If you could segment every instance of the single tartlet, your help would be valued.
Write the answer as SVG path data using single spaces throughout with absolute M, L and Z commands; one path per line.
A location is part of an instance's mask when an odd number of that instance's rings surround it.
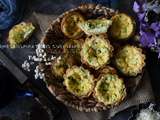
M 76 64 L 76 62 L 74 58 L 70 56 L 70 57 L 66 55 L 62 55 L 58 57 L 52 62 L 51 68 L 52 74 L 57 77 L 63 78 L 63 76 L 68 68 Z
M 103 35 L 93 35 L 95 36 L 87 37 L 83 45 L 82 44 L 81 54 L 80 52 L 81 56 L 81 59 L 82 63 L 83 63 L 97 70 L 98 69 L 103 66 L 109 63 L 110 59 L 112 55 L 113 48 L 108 39 Z
M 119 13 L 112 17 L 112 24 L 110 28 L 110 34 L 112 38 L 122 40 L 124 39 L 125 40 L 132 36 L 135 30 L 135 21 L 129 16 L 123 13 Z
M 117 74 L 113 73 L 113 71 L 109 72 L 108 70 L 105 74 L 104 72 L 98 77 L 96 86 L 95 87 L 94 96 L 97 101 L 102 103 L 107 106 L 113 106 L 118 104 L 122 101 L 123 101 L 126 96 L 127 92 L 126 94 L 126 89 L 123 79 L 118 76 Z
M 111 20 L 104 18 L 100 19 L 97 19 L 89 20 L 82 22 L 81 22 L 77 25 L 88 35 L 102 34 L 107 32 L 108 28 L 111 26 L 112 22 Z
M 67 40 L 64 44 L 63 46 L 64 54 L 69 54 L 67 55 L 73 56 L 78 59 L 80 59 L 80 52 L 83 42 L 83 40 L 81 39 L 77 40 L 74 40 L 70 39 L 72 40 Z
M 74 95 L 80 97 L 87 97 L 92 93 L 94 86 L 94 80 L 93 80 L 94 78 L 93 77 L 88 70 L 83 68 L 83 67 L 74 66 L 68 69 L 67 70 L 65 75 L 64 76 L 64 85 L 65 85 L 67 90 Z
M 75 39 L 81 37 L 83 35 L 83 31 L 78 27 L 78 23 L 81 22 L 85 21 L 84 20 L 84 17 L 78 12 L 72 12 L 70 13 L 69 13 L 65 16 L 63 18 L 61 24 L 61 29 L 65 36 L 69 37 L 67 38 L 71 38 Z
M 124 46 L 117 54 L 116 54 L 114 62 L 116 66 L 121 72 L 122 73 L 125 75 L 130 76 L 135 76 L 140 73 L 141 73 L 143 68 L 145 65 L 145 56 L 142 52 L 142 49 L 135 46 L 129 45 Z
M 28 23 L 22 22 L 21 23 L 14 26 L 9 32 L 8 40 L 10 48 L 15 48 L 19 45 L 21 44 L 29 38 L 32 34 L 35 29 L 35 28 L 32 23 Z

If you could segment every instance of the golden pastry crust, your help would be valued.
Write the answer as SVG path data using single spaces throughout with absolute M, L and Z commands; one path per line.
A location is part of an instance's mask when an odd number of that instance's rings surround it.
M 94 86 L 94 82 L 93 77 L 88 70 L 87 70 L 82 67 L 74 66 L 68 69 L 67 70 L 65 75 L 64 76 L 64 85 L 65 85 L 67 90 L 74 95 L 80 97 L 87 97 L 92 93 Z
M 78 25 L 87 35 L 91 35 L 100 34 L 107 33 L 109 27 L 111 26 L 112 22 L 111 20 L 104 18 L 100 19 L 92 19 L 82 22 L 81 21 Z
M 69 13 L 65 16 L 64 17 L 62 20 L 61 25 L 61 29 L 65 36 L 69 37 L 67 38 L 71 38 L 75 39 L 81 37 L 83 35 L 83 31 L 78 27 L 78 23 L 81 22 L 85 21 L 84 20 L 84 18 L 80 13 L 76 12 L 71 12 Z
M 135 27 L 136 25 L 134 20 L 129 16 L 123 13 L 119 13 L 112 17 L 112 24 L 110 28 L 110 33 L 112 38 L 117 39 L 124 40 L 122 39 L 127 39 L 133 35 L 135 31 Z
M 99 72 L 99 74 L 110 74 L 108 73 L 112 74 L 116 74 L 117 73 L 116 69 L 110 66 L 106 66 L 98 70 Z
M 97 70 L 93 70 L 91 71 L 95 78 L 95 79 L 99 77 L 99 75 L 104 74 L 109 74 L 107 73 L 116 74 L 117 73 L 116 69 L 108 65 L 105 66 Z
M 68 68 L 76 64 L 76 62 L 74 58 L 72 57 L 70 57 L 66 55 L 64 55 L 57 57 L 52 63 L 51 68 L 52 74 L 57 77 L 63 78 L 63 76 Z
M 143 68 L 145 65 L 145 56 L 142 52 L 142 49 L 135 46 L 129 45 L 127 45 L 123 47 L 117 54 L 115 58 L 115 64 L 118 69 L 125 75 L 130 76 L 135 76 L 140 73 L 141 73 Z
M 28 23 L 22 22 L 18 24 L 13 27 L 9 32 L 8 40 L 10 48 L 15 48 L 22 43 L 28 39 L 32 34 L 35 29 L 35 28 L 32 23 Z
M 87 38 L 86 39 L 83 45 L 82 46 L 81 55 L 81 59 L 82 63 L 83 63 L 97 70 L 98 69 L 109 63 L 111 56 L 112 56 L 113 48 L 108 39 L 103 35 L 94 35 L 96 36 L 92 36 Z
M 119 78 L 117 74 L 107 73 L 103 74 L 101 74 L 97 80 L 98 81 L 95 88 L 94 95 L 94 96 L 97 101 L 102 103 L 107 106 L 113 106 L 118 104 L 122 101 L 123 101 L 127 94 L 126 92 L 126 88 L 124 82 L 122 78 Z

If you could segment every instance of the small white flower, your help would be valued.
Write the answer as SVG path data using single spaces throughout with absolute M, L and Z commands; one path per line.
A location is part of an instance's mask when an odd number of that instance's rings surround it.
M 22 68 L 27 71 L 30 71 L 30 65 L 28 61 L 26 59 L 22 65 Z

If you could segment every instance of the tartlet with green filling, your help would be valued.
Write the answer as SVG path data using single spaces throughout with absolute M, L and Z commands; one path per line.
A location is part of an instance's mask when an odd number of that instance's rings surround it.
M 108 39 L 103 35 L 94 35 L 96 36 L 92 36 L 87 38 L 86 39 L 83 45 L 82 44 L 81 54 L 80 52 L 81 56 L 81 59 L 82 63 L 83 63 L 97 70 L 98 69 L 103 66 L 109 63 L 110 59 L 112 55 L 113 48 Z
M 123 101 L 126 96 L 127 92 L 126 94 L 126 89 L 123 79 L 121 78 L 116 74 L 111 72 L 106 72 L 108 73 L 103 73 L 98 77 L 94 92 L 94 96 L 97 101 L 102 103 L 107 106 L 113 106 L 118 104 L 122 101 Z
M 101 18 L 103 19 L 97 19 L 89 20 L 82 22 L 81 22 L 77 25 L 88 35 L 92 35 L 106 33 L 109 27 L 111 26 L 112 22 L 112 21 L 105 18 Z
M 132 36 L 134 34 L 135 28 L 135 21 L 129 16 L 123 13 L 119 13 L 112 17 L 112 24 L 110 28 L 110 34 L 112 38 L 122 40 L 124 39 L 125 40 Z
M 71 12 L 69 13 L 65 16 L 63 18 L 61 24 L 61 29 L 65 36 L 69 37 L 67 38 L 71 38 L 75 39 L 73 38 L 78 38 L 82 36 L 83 35 L 83 31 L 78 27 L 78 23 L 81 22 L 85 21 L 84 20 L 84 17 L 78 12 Z
M 35 28 L 32 23 L 27 23 L 23 22 L 21 23 L 16 25 L 9 31 L 9 35 L 8 40 L 10 48 L 15 48 L 19 45 L 21 44 L 29 38 L 32 34 L 35 29 Z
M 143 68 L 145 65 L 145 56 L 142 52 L 142 49 L 135 46 L 129 45 L 124 46 L 120 51 L 119 51 L 115 57 L 115 64 L 116 66 L 121 72 L 122 73 L 125 75 L 130 76 L 135 76 L 140 73 L 141 73 Z
M 87 97 L 92 93 L 94 86 L 94 82 L 93 77 L 88 70 L 83 68 L 84 67 L 73 66 L 72 67 L 67 69 L 66 74 L 64 76 L 64 85 L 65 85 L 67 90 L 74 95 L 80 97 Z
M 62 55 L 58 57 L 52 62 L 51 68 L 52 74 L 56 77 L 64 78 L 63 77 L 63 76 L 68 68 L 76 64 L 76 62 L 74 58 L 70 56 L 66 55 Z

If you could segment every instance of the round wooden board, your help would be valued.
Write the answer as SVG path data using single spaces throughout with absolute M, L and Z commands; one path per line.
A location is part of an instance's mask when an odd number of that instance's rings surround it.
M 60 80 L 53 76 L 53 75 L 51 72 L 51 67 L 48 65 L 43 64 L 45 63 L 40 63 L 40 67 L 44 70 L 45 74 L 45 81 L 47 84 L 47 86 L 50 91 L 55 97 L 66 105 L 76 109 L 80 111 L 91 112 L 96 112 L 108 109 L 112 107 L 114 106 L 106 106 L 103 104 L 98 102 L 91 96 L 87 98 L 79 98 L 73 95 L 66 90 L 63 84 L 63 81 Z M 92 4 L 85 4 L 70 10 L 66 12 L 61 15 L 55 20 L 53 22 L 47 30 L 41 42 L 47 45 L 52 45 L 63 46 L 64 42 L 68 39 L 61 31 L 61 22 L 63 17 L 69 13 L 73 11 L 77 11 L 81 13 L 84 17 L 88 19 L 95 18 L 103 16 L 103 17 L 110 18 L 114 15 L 118 13 L 119 12 L 104 6 Z M 135 91 L 141 80 L 143 76 L 143 73 L 135 77 L 129 78 L 124 78 L 126 79 L 125 82 L 127 89 L 127 94 L 130 95 L 134 94 Z M 53 53 L 53 48 L 49 48 L 45 49 L 48 56 L 55 53 Z M 126 98 L 127 99 L 129 96 L 126 97 Z M 54 55 L 58 56 L 57 54 Z

